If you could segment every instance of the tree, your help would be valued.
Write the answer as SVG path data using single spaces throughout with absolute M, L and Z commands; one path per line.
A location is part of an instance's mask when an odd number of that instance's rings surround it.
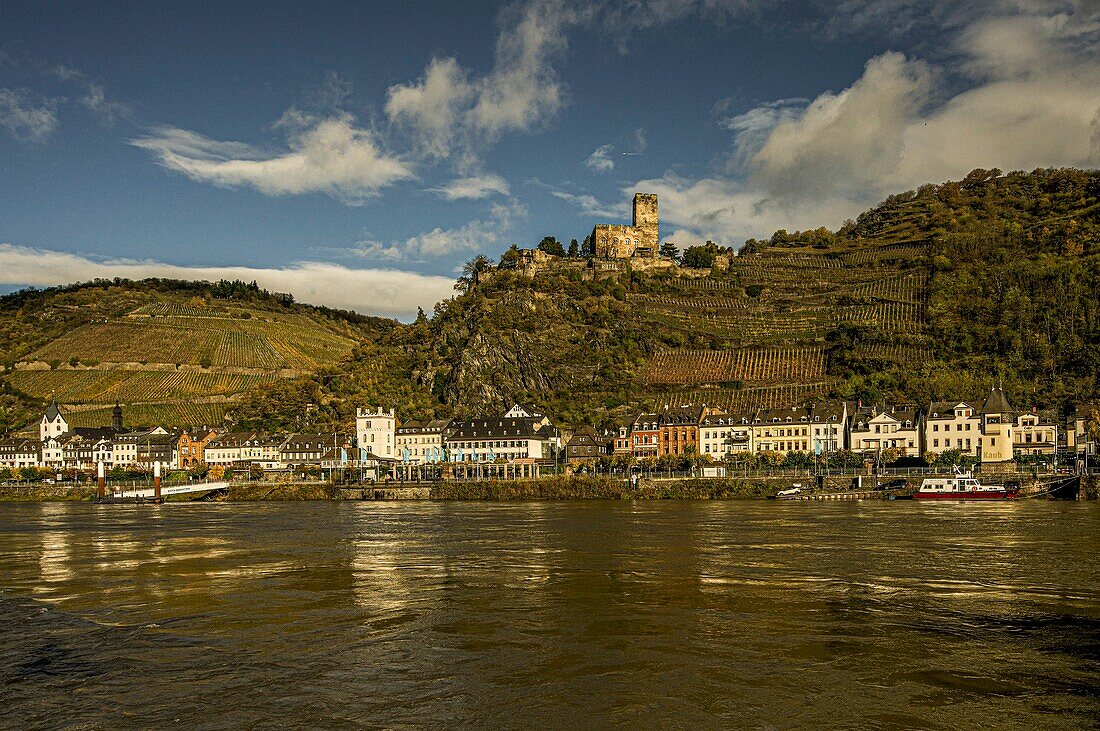
M 581 256 L 587 258 L 595 257 L 595 250 L 594 243 L 590 235 L 584 238 L 581 250 Z
M 686 249 L 681 260 L 682 265 L 689 268 L 708 269 L 714 265 L 717 253 L 716 247 L 698 246 L 694 246 Z
M 462 276 L 459 277 L 454 286 L 455 290 L 464 293 L 476 286 L 481 273 L 493 267 L 493 261 L 484 255 L 480 254 L 463 265 Z
M 579 253 L 579 247 L 577 239 L 573 238 L 570 243 L 568 250 L 568 256 L 571 258 L 576 258 Z
M 566 257 L 566 251 L 562 244 L 554 236 L 547 236 L 542 239 L 538 245 L 538 249 L 548 254 L 555 256 L 562 257 Z
M 679 249 L 671 242 L 666 241 L 660 245 L 659 252 L 660 256 L 670 259 L 675 262 L 679 260 Z
M 516 244 L 512 244 L 502 255 L 500 259 L 500 264 L 501 268 L 514 268 L 517 266 L 520 259 L 520 255 L 519 250 Z

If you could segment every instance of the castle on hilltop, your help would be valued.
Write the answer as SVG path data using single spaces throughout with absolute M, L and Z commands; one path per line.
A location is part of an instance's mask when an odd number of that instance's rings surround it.
M 609 259 L 622 259 L 639 258 L 656 259 L 659 254 L 658 209 L 658 199 L 656 194 L 636 193 L 633 200 L 633 212 L 632 225 L 596 224 L 590 238 L 596 258 Z

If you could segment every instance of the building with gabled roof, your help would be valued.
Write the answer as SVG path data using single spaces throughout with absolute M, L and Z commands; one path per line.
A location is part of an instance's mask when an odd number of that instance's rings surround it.
M 700 454 L 704 456 L 708 455 L 717 460 L 725 459 L 729 455 L 752 451 L 752 414 L 747 412 L 734 412 L 714 410 L 704 414 L 699 421 L 699 434 Z
M 889 450 L 897 451 L 899 456 L 912 457 L 920 457 L 921 425 L 919 413 L 915 405 L 900 405 L 896 406 L 872 405 L 857 408 L 851 418 L 850 441 L 852 451 L 865 455 L 879 455 Z
M 533 460 L 554 460 L 561 447 L 560 433 L 543 417 L 510 417 L 499 415 L 479 417 L 453 422 L 444 434 L 446 450 L 451 461 L 469 462 L 524 459 Z
M 0 468 L 19 469 L 26 467 L 37 467 L 41 462 L 42 442 L 27 438 L 10 438 L 0 440 Z
M 700 446 L 698 433 L 700 420 L 707 411 L 706 406 L 696 406 L 688 404 L 674 407 L 669 405 L 660 416 L 659 435 L 659 456 L 669 455 L 679 456 L 693 452 L 698 454 Z
M 754 414 L 752 425 L 752 438 L 753 448 L 756 453 L 765 453 L 769 452 L 784 455 L 790 452 L 807 452 L 813 449 L 810 427 L 812 412 L 809 406 L 796 406 L 761 409 Z
M 632 421 L 630 439 L 633 456 L 640 459 L 650 457 L 656 458 L 660 452 L 660 439 L 661 435 L 660 424 L 660 414 L 653 412 L 642 412 Z
M 850 443 L 848 429 L 850 413 L 849 404 L 845 401 L 826 400 L 810 404 L 811 440 L 810 446 L 813 451 L 827 454 L 847 449 Z M 919 438 L 917 442 L 919 449 Z
M 940 454 L 949 450 L 959 450 L 963 455 L 977 456 L 981 434 L 981 418 L 977 407 L 967 402 L 931 401 L 925 412 L 924 417 L 922 454 Z
M 448 418 L 405 422 L 398 426 L 395 433 L 396 447 L 396 458 L 404 463 L 421 464 L 443 462 L 444 434 L 452 422 Z
M 1015 453 L 1026 455 L 1055 455 L 1058 450 L 1058 442 L 1059 438 L 1057 421 L 1052 413 L 1044 412 L 1034 409 L 1024 409 L 1015 415 L 1013 434 L 1013 448 Z
M 55 400 L 52 400 L 40 421 L 39 441 L 44 442 L 51 437 L 59 437 L 69 430 L 69 424 L 62 411 Z

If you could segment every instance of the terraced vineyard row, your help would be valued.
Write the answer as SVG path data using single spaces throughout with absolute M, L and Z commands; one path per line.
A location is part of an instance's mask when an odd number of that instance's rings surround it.
M 126 426 L 160 425 L 166 427 L 199 426 L 221 425 L 230 404 L 199 404 L 183 403 L 181 404 L 131 404 L 124 407 L 124 418 Z M 70 410 L 65 414 L 71 426 L 78 427 L 100 426 L 111 423 L 111 406 L 78 411 Z
M 628 299 L 637 306 L 661 309 L 676 309 L 722 311 L 744 311 L 760 308 L 759 303 L 743 297 L 713 297 L 657 295 L 629 295 Z
M 658 354 L 649 360 L 642 375 L 642 382 L 654 385 L 671 385 L 726 382 L 731 381 L 766 382 L 811 380 L 824 376 L 826 368 L 826 353 L 822 346 L 716 351 L 678 351 Z
M 909 332 L 922 325 L 924 321 L 924 305 L 889 302 L 873 305 L 863 305 L 846 308 L 842 314 L 841 319 L 860 324 L 875 326 L 886 332 Z
M 929 245 L 926 241 L 919 243 L 902 243 L 890 244 L 874 248 L 867 248 L 852 252 L 848 252 L 842 255 L 844 263 L 852 265 L 864 265 L 888 259 L 912 258 L 927 255 L 929 251 Z
M 813 398 L 821 397 L 829 391 L 831 384 L 825 381 L 810 383 L 799 383 L 736 389 L 725 388 L 719 389 L 701 389 L 685 392 L 678 392 L 672 397 L 673 401 L 686 403 L 705 404 L 739 412 L 803 404 Z
M 925 293 L 927 286 L 927 276 L 922 273 L 913 273 L 896 277 L 884 278 L 851 288 L 852 295 L 866 296 L 908 303 L 920 303 L 925 301 Z
M 217 308 L 199 307 L 173 302 L 161 302 L 144 305 L 129 313 L 129 317 L 196 317 L 200 318 L 229 317 L 229 313 L 225 309 Z
M 15 371 L 7 377 L 13 387 L 26 394 L 42 399 L 54 398 L 63 403 L 113 403 L 116 399 L 123 402 L 138 401 L 156 401 L 169 399 L 233 394 L 245 390 L 262 381 L 271 380 L 276 376 L 210 373 L 78 370 L 57 370 L 53 371 Z
M 719 313 L 700 312 L 696 313 L 649 311 L 640 314 L 645 320 L 688 333 L 700 333 L 733 339 L 748 339 L 763 343 L 770 342 L 780 339 L 814 340 L 823 337 L 833 323 L 832 315 L 826 309 L 786 313 L 747 313 L 725 318 Z
M 930 360 L 932 356 L 932 349 L 927 346 L 900 344 L 871 344 L 858 346 L 856 351 L 859 355 L 869 358 L 894 362 L 902 364 L 916 365 Z

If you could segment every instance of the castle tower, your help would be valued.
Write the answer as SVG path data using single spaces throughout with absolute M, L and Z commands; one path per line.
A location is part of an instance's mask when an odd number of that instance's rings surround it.
M 649 255 L 656 257 L 658 252 L 659 244 L 658 199 L 657 194 L 636 193 L 633 200 L 633 215 L 632 224 L 639 234 L 639 247 L 650 249 Z
M 633 200 L 633 220 L 631 226 L 612 224 L 596 224 L 590 237 L 596 258 L 627 259 L 635 257 L 657 258 L 659 250 L 658 215 L 657 194 L 636 193 Z

